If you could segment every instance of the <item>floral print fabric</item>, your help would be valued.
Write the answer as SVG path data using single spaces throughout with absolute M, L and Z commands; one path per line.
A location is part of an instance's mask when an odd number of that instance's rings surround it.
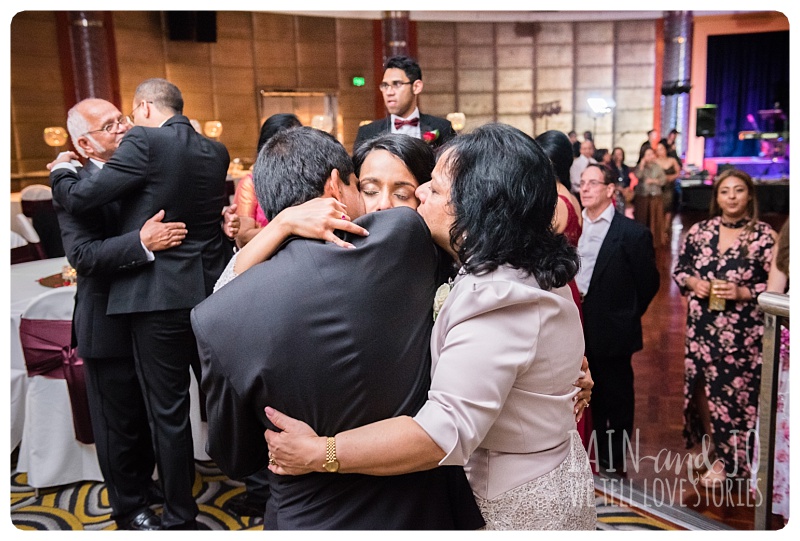
M 756 299 L 765 289 L 774 243 L 771 226 L 759 221 L 751 231 L 747 227 L 735 242 L 722 255 L 718 251 L 720 217 L 715 217 L 698 223 L 691 227 L 684 241 L 673 276 L 682 293 L 689 296 L 685 345 L 684 400 L 684 436 L 688 449 L 702 441 L 703 430 L 692 398 L 698 378 L 702 378 L 710 412 L 712 437 L 718 458 L 723 459 L 728 475 L 747 478 L 750 474 L 760 386 L 763 313 L 759 310 Z M 693 276 L 702 280 L 723 279 L 749 289 L 752 299 L 748 301 L 727 301 L 724 311 L 709 311 L 708 298 L 701 299 L 685 286 L 687 279 Z

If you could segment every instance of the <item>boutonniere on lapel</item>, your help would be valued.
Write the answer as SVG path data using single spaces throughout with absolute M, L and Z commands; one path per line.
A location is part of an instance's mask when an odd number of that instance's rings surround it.
M 452 288 L 452 279 L 447 282 L 442 284 L 437 290 L 435 294 L 433 305 L 433 321 L 436 321 L 437 317 L 440 312 L 443 305 Z
M 422 133 L 422 138 L 426 143 L 431 144 L 436 141 L 439 137 L 440 133 L 438 129 Z

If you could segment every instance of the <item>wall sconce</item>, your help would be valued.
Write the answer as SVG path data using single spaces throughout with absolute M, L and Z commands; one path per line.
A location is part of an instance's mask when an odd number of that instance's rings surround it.
M 328 115 L 315 115 L 312 119 L 311 126 L 316 129 L 329 133 L 333 128 L 333 119 Z
M 222 122 L 218 121 L 207 121 L 204 125 L 203 131 L 206 136 L 214 139 L 218 139 L 221 134 L 223 130 Z
M 446 115 L 447 120 L 451 122 L 453 128 L 457 133 L 464 129 L 465 125 L 466 118 L 464 113 L 460 112 L 453 112 Z
M 371 123 L 372 123 L 372 120 L 363 120 L 359 123 L 359 127 L 362 127 Z
M 68 135 L 66 130 L 61 127 L 46 127 L 43 132 L 43 138 L 47 145 L 52 147 L 59 148 L 65 145 L 68 140 Z

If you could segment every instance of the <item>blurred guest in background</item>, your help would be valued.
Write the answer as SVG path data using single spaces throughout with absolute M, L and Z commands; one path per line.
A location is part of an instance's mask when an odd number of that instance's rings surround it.
M 651 129 L 647 134 L 647 140 L 641 145 L 639 157 L 640 162 L 644 154 L 645 150 L 650 149 L 655 151 L 658 143 L 662 140 L 661 137 L 660 131 L 656 129 Z
M 656 161 L 656 157 L 654 149 L 646 148 L 635 171 L 638 182 L 634 189 L 634 214 L 637 221 L 649 227 L 652 235 L 655 248 L 664 246 L 666 239 L 664 221 L 664 188 L 666 181 L 663 169 Z
M 578 157 L 580 154 L 580 141 L 578 140 L 577 133 L 573 130 L 567 133 L 570 142 L 572 146 L 572 155 L 573 159 Z
M 580 146 L 580 155 L 574 159 L 569 171 L 570 175 L 571 190 L 576 196 L 579 192 L 579 185 L 582 173 L 588 164 L 597 162 L 594 158 L 595 148 L 593 141 L 589 139 L 585 139 Z
M 681 171 L 681 167 L 677 159 L 668 155 L 667 145 L 663 140 L 656 145 L 656 157 L 655 161 L 664 171 L 665 182 L 662 191 L 665 220 L 665 233 L 669 234 L 671 230 L 672 217 L 677 199 L 675 196 L 675 189 L 676 181 Z
M 664 141 L 666 143 L 667 151 L 668 156 L 675 158 L 678 164 L 678 170 L 682 169 L 682 161 L 677 151 L 677 138 L 680 133 L 678 130 L 673 128 L 669 133 Z
M 755 189 L 750 176 L 739 170 L 724 171 L 714 184 L 709 218 L 692 226 L 685 237 L 673 276 L 682 293 L 688 296 L 684 390 L 685 437 L 687 448 L 702 443 L 701 453 L 710 466 L 699 480 L 704 487 L 723 486 L 726 476 L 748 478 L 750 471 L 760 385 L 763 318 L 756 301 L 757 295 L 766 290 L 775 239 L 774 232 L 768 224 L 758 221 Z
M 618 197 L 617 206 L 618 211 L 622 212 L 626 217 L 633 218 L 633 206 L 634 192 L 630 185 L 631 183 L 631 170 L 629 166 L 625 164 L 625 155 L 624 150 L 620 147 L 615 147 L 612 151 L 611 156 L 611 160 L 608 165 L 616 180 L 617 196 Z
M 234 196 L 234 204 L 236 204 L 236 211 L 241 220 L 239 232 L 236 237 L 236 244 L 240 248 L 247 244 L 259 230 L 267 224 L 267 219 L 257 200 L 254 187 L 252 173 L 247 173 L 238 182 Z M 268 140 L 276 133 L 281 130 L 302 125 L 299 120 L 294 114 L 281 113 L 273 115 L 266 119 L 261 128 L 257 146 L 257 153 Z

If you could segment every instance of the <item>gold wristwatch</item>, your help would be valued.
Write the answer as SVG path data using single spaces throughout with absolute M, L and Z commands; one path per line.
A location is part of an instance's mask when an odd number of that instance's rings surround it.
M 323 465 L 323 468 L 328 472 L 334 473 L 338 472 L 339 468 L 339 463 L 336 454 L 336 450 L 335 437 L 327 437 L 326 446 L 327 446 L 326 455 L 326 461 Z

